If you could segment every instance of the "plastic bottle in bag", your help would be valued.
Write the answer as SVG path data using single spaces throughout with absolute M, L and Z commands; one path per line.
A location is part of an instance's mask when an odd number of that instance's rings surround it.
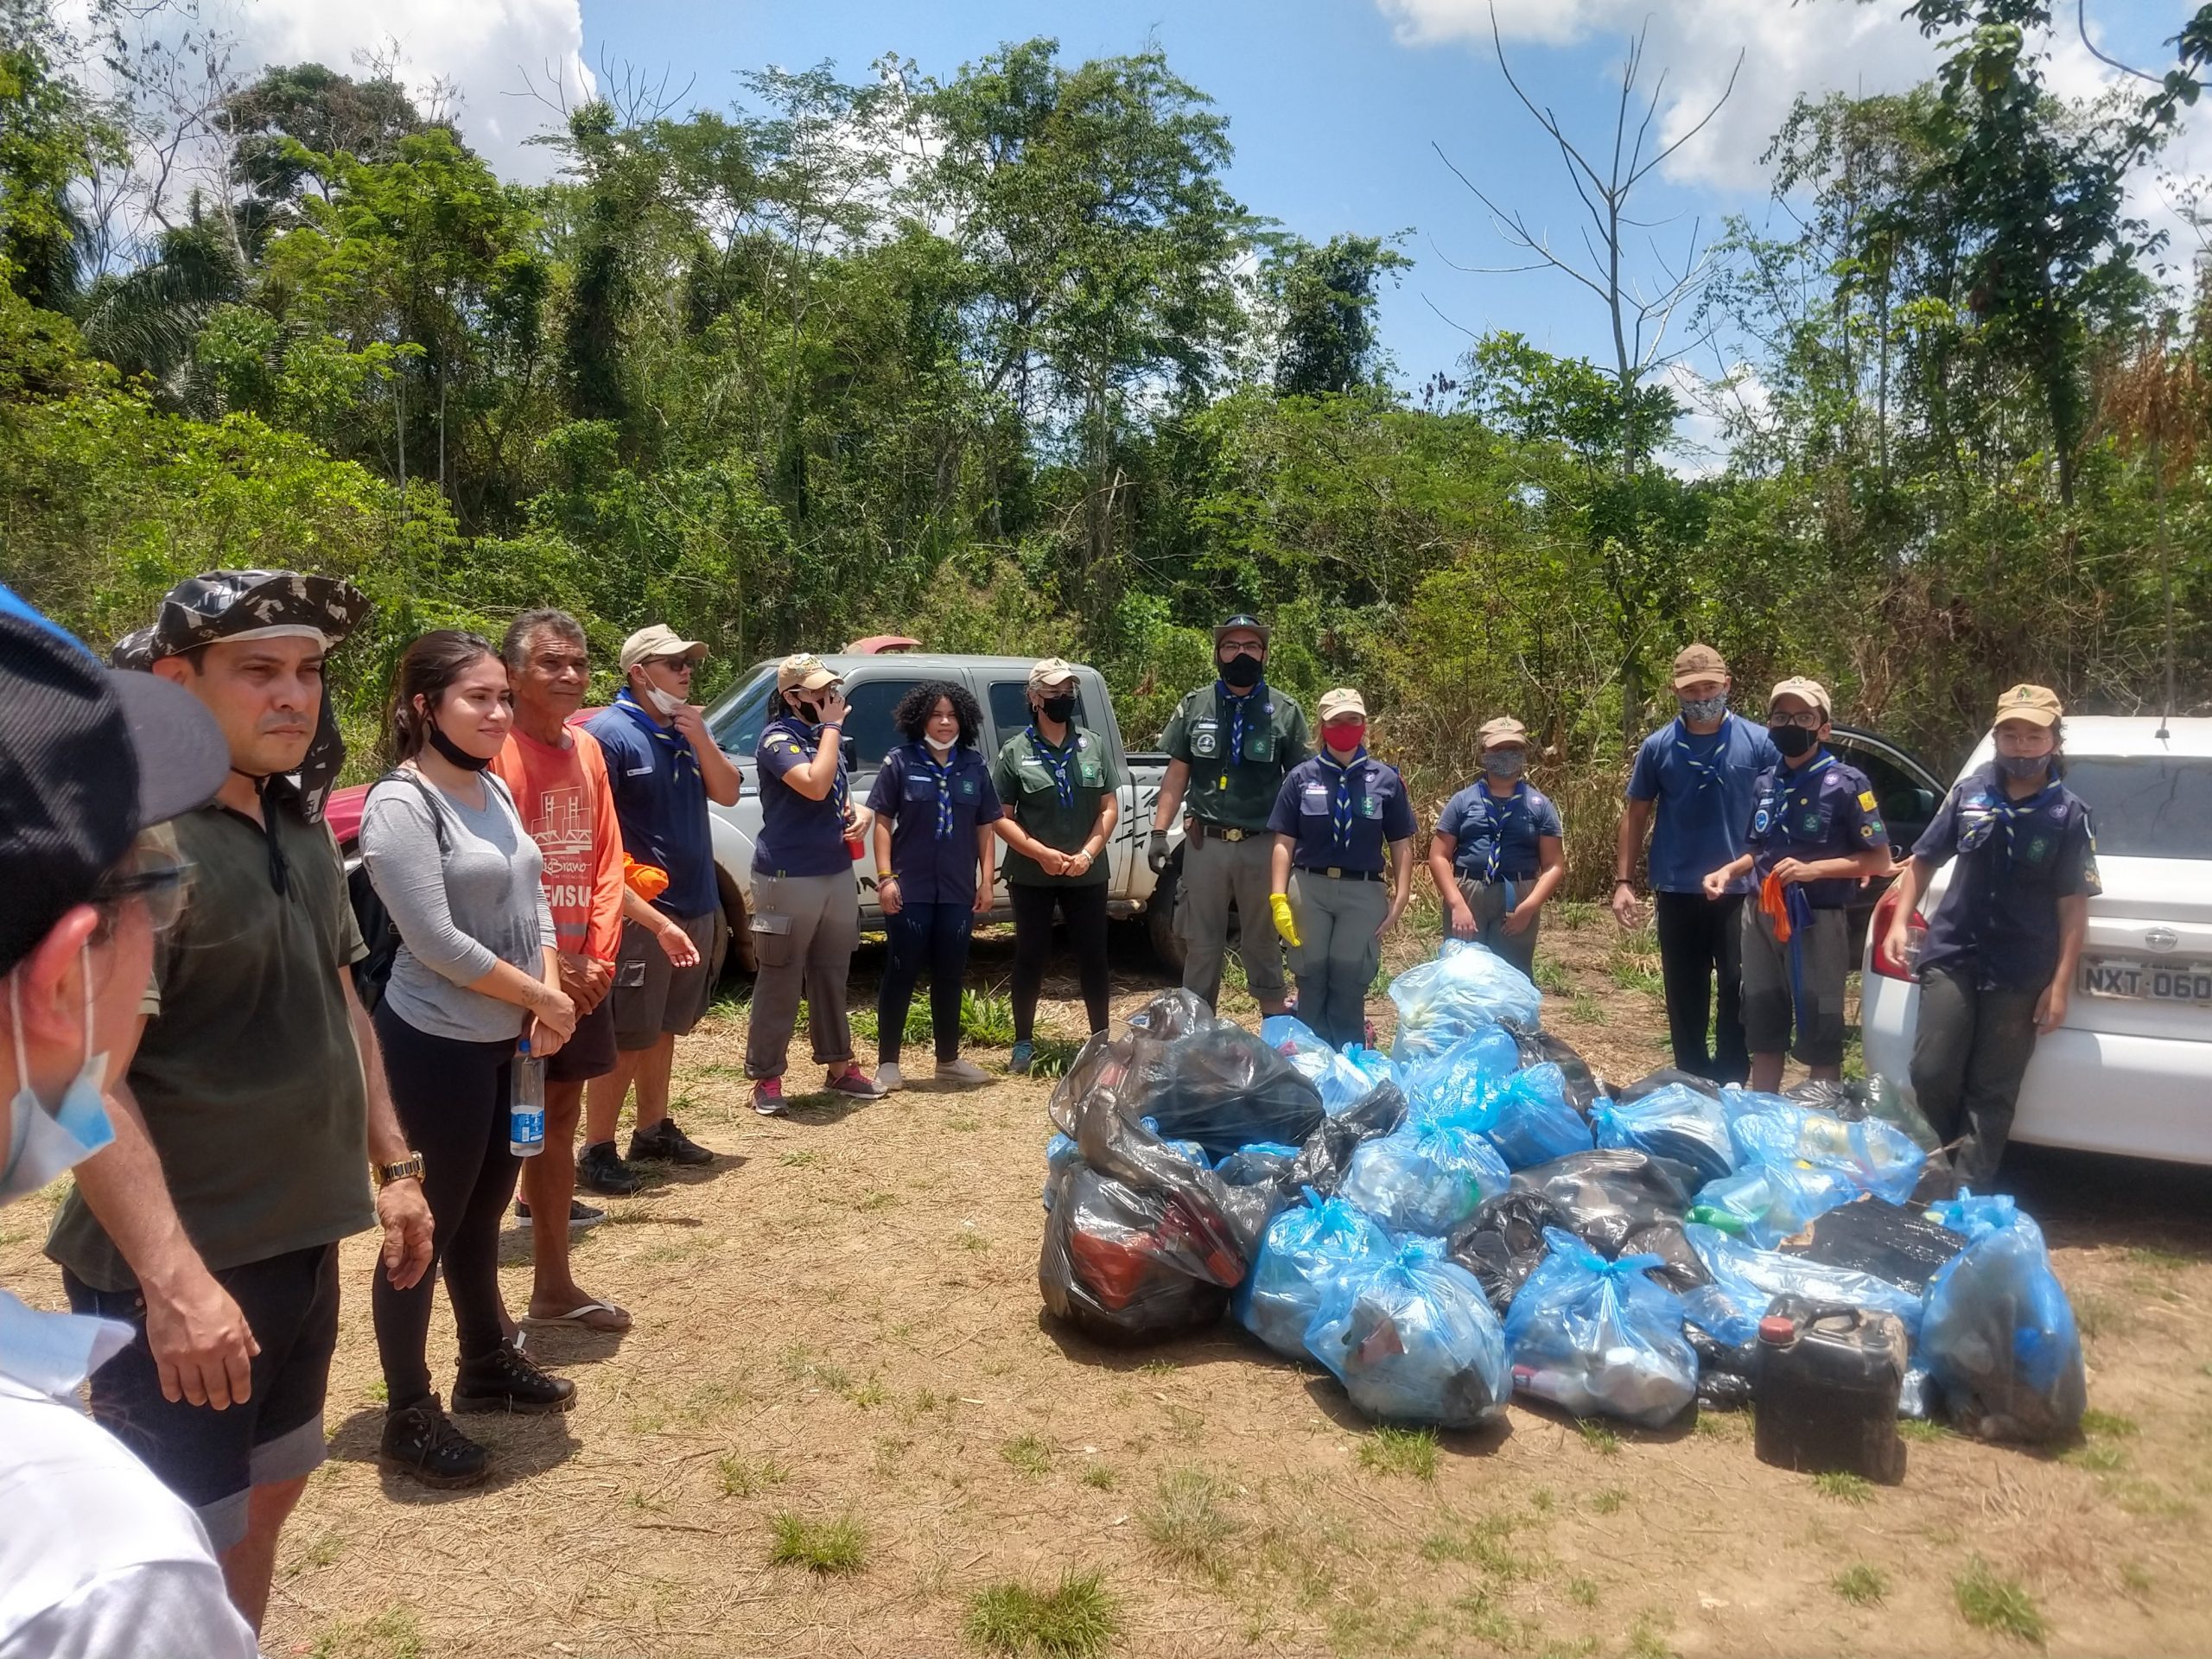
M 1354 1153 L 1339 1192 L 1393 1233 L 1440 1236 L 1471 1216 L 1483 1201 L 1506 1191 L 1511 1176 L 1496 1150 L 1479 1135 L 1455 1124 L 1408 1126 L 1392 1135 L 1362 1143 Z

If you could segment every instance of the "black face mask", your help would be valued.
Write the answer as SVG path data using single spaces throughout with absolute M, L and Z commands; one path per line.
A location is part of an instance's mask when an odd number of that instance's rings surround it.
M 1792 724 L 1769 727 L 1769 734 L 1776 747 L 1785 759 L 1796 759 L 1808 753 L 1817 746 L 1819 740 L 1815 731 Z
M 1261 658 L 1246 654 L 1239 654 L 1220 667 L 1221 678 L 1229 685 L 1240 690 L 1249 688 L 1258 683 L 1263 677 L 1264 664 Z
M 818 705 L 800 702 L 794 709 L 794 716 L 810 726 L 816 726 L 820 724 L 820 712 Z
M 1071 695 L 1045 697 L 1039 701 L 1039 710 L 1044 716 L 1056 722 L 1064 724 L 1070 720 L 1076 707 L 1077 698 Z
M 427 731 L 427 741 L 441 756 L 457 767 L 468 772 L 482 772 L 491 765 L 490 759 L 472 755 L 452 742 L 433 722 Z

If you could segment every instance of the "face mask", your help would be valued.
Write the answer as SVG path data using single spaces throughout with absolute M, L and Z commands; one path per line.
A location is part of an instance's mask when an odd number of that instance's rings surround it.
M 935 737 L 925 735 L 925 741 L 930 752 L 941 759 L 948 755 L 951 753 L 957 741 L 940 743 Z
M 1236 689 L 1248 689 L 1258 683 L 1263 676 L 1264 664 L 1259 658 L 1239 654 L 1220 668 L 1221 677 L 1227 684 Z
M 1777 749 L 1786 759 L 1796 759 L 1808 753 L 1818 743 L 1817 732 L 1793 724 L 1783 726 L 1769 726 L 1769 734 Z
M 427 742 L 435 751 L 456 767 L 470 772 L 482 772 L 491 765 L 490 759 L 475 756 L 461 748 L 444 734 L 439 728 L 433 723 L 427 732 Z
M 1331 747 L 1347 752 L 1357 750 L 1363 743 L 1367 729 L 1365 722 L 1342 722 L 1329 725 L 1323 728 L 1324 740 Z
M 1075 709 L 1077 699 L 1073 695 L 1047 696 L 1041 700 L 1039 705 L 1039 712 L 1052 721 L 1065 724 L 1071 719 Z
M 802 701 L 796 705 L 795 716 L 810 727 L 819 726 L 820 722 L 820 710 L 818 705 Z
M 1484 769 L 1491 776 L 1503 779 L 1517 779 L 1526 771 L 1526 752 L 1508 749 L 1491 752 L 1484 758 Z
M 103 1094 L 108 1064 L 108 1054 L 90 1052 L 93 1034 L 93 1003 L 88 946 L 80 951 L 80 969 L 85 988 L 85 1063 L 54 1113 L 49 1115 L 39 1101 L 30 1082 L 20 1006 L 20 985 L 13 977 L 10 982 L 10 1011 L 19 1085 L 11 1104 L 10 1142 L 5 1164 L 0 1166 L 0 1205 L 41 1190 L 61 1174 L 108 1145 L 114 1139 Z
M 1688 722 L 1702 723 L 1718 719 L 1726 713 L 1727 696 L 1724 693 L 1707 698 L 1678 700 L 1682 718 Z
M 1998 766 L 2004 776 L 2017 780 L 2026 780 L 2043 777 L 2049 770 L 2052 758 L 2050 754 L 2031 757 L 2001 755 L 1997 756 Z
M 670 717 L 680 708 L 684 706 L 683 700 L 667 692 L 648 683 L 645 688 L 647 698 L 652 707 L 664 717 Z

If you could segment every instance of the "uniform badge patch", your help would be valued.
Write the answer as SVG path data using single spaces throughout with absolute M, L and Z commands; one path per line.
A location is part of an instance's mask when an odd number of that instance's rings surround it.
M 1875 797 L 1870 790 L 1859 793 L 1858 802 L 1862 810 L 1872 812 L 1878 810 L 1878 804 Z

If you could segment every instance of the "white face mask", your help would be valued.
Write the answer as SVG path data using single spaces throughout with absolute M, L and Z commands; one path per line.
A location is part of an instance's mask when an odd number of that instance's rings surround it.
M 931 753 L 941 759 L 950 754 L 957 740 L 940 743 L 935 737 L 925 734 L 925 741 Z
M 114 1136 L 103 1098 L 109 1055 L 90 1052 L 93 1034 L 93 998 L 87 945 L 79 953 L 85 990 L 85 1063 L 54 1113 L 45 1110 L 30 1082 L 20 1006 L 20 984 L 11 976 L 8 989 L 18 1087 L 12 1102 L 10 1145 L 4 1166 L 0 1166 L 0 1205 L 41 1190 L 61 1174 L 107 1146 Z
M 684 705 L 683 700 L 664 690 L 648 681 L 645 688 L 648 700 L 654 709 L 665 717 L 671 717 L 677 709 Z

